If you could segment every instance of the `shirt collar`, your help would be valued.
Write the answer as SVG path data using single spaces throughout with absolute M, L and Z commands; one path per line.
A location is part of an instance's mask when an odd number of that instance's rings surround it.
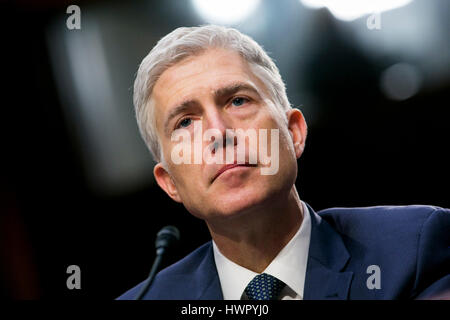
M 299 229 L 293 237 L 278 254 L 263 272 L 271 275 L 281 280 L 301 298 L 303 297 L 304 286 L 306 271 L 311 231 L 310 213 L 305 203 L 301 201 L 303 209 L 303 220 Z M 213 247 L 214 257 L 222 289 L 224 300 L 240 300 L 246 285 L 258 274 L 237 264 L 225 257 L 219 250 L 213 240 Z

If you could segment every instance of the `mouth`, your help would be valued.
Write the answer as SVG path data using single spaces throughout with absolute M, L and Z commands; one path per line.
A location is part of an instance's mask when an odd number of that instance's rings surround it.
M 222 167 L 221 167 L 212 180 L 213 183 L 221 174 L 222 174 L 228 170 L 232 169 L 236 167 L 255 167 L 258 165 L 254 164 L 248 164 L 244 163 L 242 164 L 229 164 Z

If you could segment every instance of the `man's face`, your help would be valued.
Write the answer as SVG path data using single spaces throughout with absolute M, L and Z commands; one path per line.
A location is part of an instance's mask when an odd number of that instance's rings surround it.
M 297 170 L 296 158 L 300 155 L 295 149 L 292 137 L 294 136 L 280 115 L 275 113 L 273 103 L 269 98 L 267 89 L 263 84 L 251 71 L 246 61 L 237 53 L 222 49 L 209 49 L 199 55 L 193 56 L 181 61 L 165 71 L 156 82 L 153 91 L 156 125 L 166 165 L 156 164 L 154 172 L 157 182 L 175 201 L 182 202 L 190 213 L 206 221 L 236 216 L 258 210 L 289 193 L 295 181 Z M 179 130 L 186 130 L 191 133 L 194 141 L 194 128 L 199 128 L 200 124 L 203 131 L 214 128 L 220 130 L 224 137 L 226 129 L 256 129 L 267 129 L 267 147 L 270 155 L 271 129 L 279 129 L 279 164 L 278 173 L 271 175 L 261 175 L 261 168 L 271 165 L 261 163 L 259 157 L 256 165 L 241 165 L 224 170 L 225 164 L 209 163 L 202 161 L 198 164 L 190 163 L 175 164 L 172 158 L 172 150 L 180 141 L 172 141 L 171 136 Z M 215 152 L 208 147 L 212 142 L 202 141 L 202 152 Z M 250 152 L 247 147 L 246 161 Z M 237 149 L 237 145 L 230 146 Z

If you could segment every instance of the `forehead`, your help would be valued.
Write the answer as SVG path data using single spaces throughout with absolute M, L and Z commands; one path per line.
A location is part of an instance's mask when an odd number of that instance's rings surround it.
M 246 77 L 250 72 L 248 64 L 238 53 L 229 50 L 217 48 L 211 48 L 197 55 L 191 56 L 186 58 L 172 66 L 163 72 L 154 86 L 154 96 L 160 96 L 167 90 L 180 89 L 183 87 L 195 88 L 197 83 L 191 80 L 210 80 L 212 86 L 216 77 L 220 78 L 233 75 Z
M 153 89 L 152 97 L 154 101 L 155 112 L 155 116 L 162 116 L 173 106 L 185 99 L 198 99 L 202 95 L 208 95 L 228 83 L 239 81 L 253 85 L 258 91 L 263 90 L 263 84 L 251 71 L 248 63 L 241 57 L 239 53 L 224 49 L 217 48 L 213 48 L 194 56 L 189 57 L 174 65 L 163 72 L 157 81 Z

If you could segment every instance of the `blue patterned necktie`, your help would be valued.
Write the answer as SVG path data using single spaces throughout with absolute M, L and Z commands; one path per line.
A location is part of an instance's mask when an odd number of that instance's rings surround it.
M 276 300 L 282 290 L 286 284 L 282 281 L 266 273 L 262 273 L 254 277 L 250 282 L 245 289 L 245 292 L 249 300 Z

